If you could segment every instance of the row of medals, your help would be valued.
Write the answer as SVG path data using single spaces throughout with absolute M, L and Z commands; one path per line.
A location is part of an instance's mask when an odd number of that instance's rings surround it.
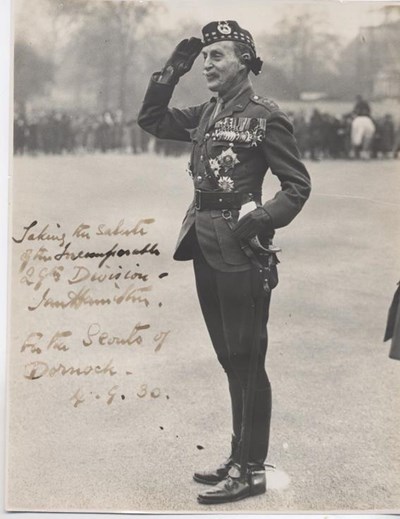
M 229 143 L 229 149 L 223 151 L 216 157 L 210 160 L 207 168 L 212 170 L 219 187 L 224 191 L 230 191 L 234 189 L 234 184 L 232 179 L 227 176 L 229 170 L 232 170 L 235 165 L 239 163 L 237 155 L 232 149 L 234 143 L 251 144 L 251 146 L 255 146 L 262 141 L 265 136 L 266 120 L 254 118 L 226 118 L 217 122 L 214 130 L 211 136 L 214 141 L 220 141 Z M 188 169 L 189 174 L 193 179 L 193 173 L 189 162 Z M 225 177 L 219 174 L 219 168 L 223 168 Z M 212 175 L 206 172 L 206 177 L 212 178 Z M 202 177 L 199 176 L 198 180 L 201 181 Z M 218 169 L 214 166 L 218 164 Z

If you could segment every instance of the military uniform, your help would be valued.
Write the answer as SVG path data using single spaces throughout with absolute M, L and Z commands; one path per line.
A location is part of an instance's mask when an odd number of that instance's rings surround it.
M 193 146 L 188 169 L 194 183 L 194 196 L 183 222 L 174 256 L 175 260 L 193 260 L 198 296 L 207 327 L 219 361 L 227 374 L 231 398 L 233 423 L 233 449 L 227 468 L 233 463 L 239 461 L 242 429 L 243 401 L 249 378 L 250 349 L 254 332 L 254 304 L 251 272 L 254 268 L 251 257 L 235 235 L 235 227 L 238 221 L 240 207 L 250 202 L 263 207 L 269 223 L 264 232 L 259 233 L 260 240 L 271 237 L 276 229 L 287 225 L 298 213 L 310 194 L 310 178 L 302 162 L 294 139 L 292 126 L 287 117 L 274 102 L 255 94 L 248 77 L 223 96 L 187 109 L 168 108 L 175 84 L 160 83 L 160 73 L 155 73 L 150 82 L 138 120 L 140 127 L 159 138 L 191 142 Z M 263 326 L 258 338 L 259 348 L 256 374 L 256 392 L 252 422 L 249 460 L 261 466 L 267 456 L 271 407 L 271 389 L 264 365 L 267 343 L 267 323 L 271 291 L 266 291 L 263 300 Z M 268 168 L 280 180 L 281 188 L 275 196 L 262 203 L 262 184 Z
M 221 167 L 223 177 L 230 178 L 234 187 L 242 196 L 244 202 L 251 200 L 261 201 L 262 185 L 266 171 L 270 168 L 271 172 L 279 178 L 282 190 L 262 205 L 270 216 L 273 229 L 286 226 L 300 211 L 310 192 L 310 178 L 300 159 L 291 124 L 286 116 L 275 103 L 255 94 L 248 79 L 244 82 L 215 119 L 211 118 L 216 104 L 215 97 L 202 105 L 181 110 L 175 108 L 169 109 L 168 105 L 174 89 L 172 85 L 161 84 L 152 79 L 145 97 L 139 118 L 140 126 L 159 138 L 180 140 L 194 143 L 189 168 L 195 188 L 202 191 L 218 191 L 210 176 L 210 162 L 223 153 L 232 150 L 235 164 L 230 169 Z M 218 271 L 241 271 L 250 269 L 250 262 L 233 236 L 221 209 L 201 210 L 196 212 L 196 201 L 194 198 L 185 216 L 174 257 L 177 261 L 192 259 L 191 250 L 184 245 L 191 227 L 195 224 L 200 247 L 210 265 Z M 259 120 L 265 128 L 258 142 L 245 142 L 229 141 L 229 130 L 218 131 L 218 124 L 226 127 L 249 123 L 252 119 Z M 232 217 L 236 220 L 240 211 L 232 211 Z

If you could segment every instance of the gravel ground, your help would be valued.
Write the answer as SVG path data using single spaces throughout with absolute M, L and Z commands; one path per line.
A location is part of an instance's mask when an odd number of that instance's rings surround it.
M 388 358 L 389 345 L 382 343 L 387 311 L 399 276 L 400 225 L 400 170 L 398 161 L 355 162 L 331 161 L 307 164 L 313 180 L 313 195 L 301 214 L 289 227 L 278 232 L 275 242 L 282 247 L 279 285 L 273 296 L 267 364 L 273 390 L 273 418 L 269 460 L 277 469 L 268 471 L 268 493 L 233 504 L 205 508 L 195 500 L 202 487 L 192 480 L 192 470 L 214 465 L 227 454 L 230 432 L 229 402 L 225 380 L 212 351 L 195 294 L 191 264 L 174 262 L 171 258 L 179 226 L 191 196 L 190 178 L 184 174 L 186 159 L 146 156 L 93 156 L 18 158 L 14 161 L 13 198 L 13 234 L 17 237 L 30 222 L 58 224 L 70 234 L 80 223 L 116 225 L 122 218 L 130 225 L 142 218 L 155 218 L 147 239 L 158 242 L 160 257 L 141 257 L 137 268 L 147 272 L 154 284 L 150 306 L 134 305 L 59 310 L 51 308 L 28 311 L 27 306 L 38 300 L 41 291 L 23 284 L 18 271 L 23 244 L 14 245 L 11 300 L 13 314 L 9 355 L 8 508 L 12 510 L 88 511 L 239 512 L 287 513 L 298 512 L 400 511 L 400 405 L 400 363 Z M 24 364 L 40 358 L 50 363 L 81 364 L 114 362 L 119 372 L 111 381 L 105 377 L 54 376 L 32 381 L 23 378 Z M 81 345 L 89 324 L 98 323 L 102 331 L 126 335 L 135 323 L 151 323 L 151 332 L 171 330 L 157 353 L 149 340 L 143 345 Z M 71 330 L 72 338 L 69 352 L 46 350 L 39 356 L 20 349 L 25 337 L 34 330 L 48 337 L 56 330 Z M 109 262 L 110 269 L 136 265 L 136 260 L 124 258 Z M 115 238 L 91 237 L 91 248 L 116 242 Z M 264 199 L 279 188 L 274 178 L 267 179 Z M 70 398 L 79 389 L 86 400 L 75 408 Z M 120 244 L 136 246 L 138 238 L 117 237 Z M 107 405 L 108 391 L 116 393 L 112 403 Z M 154 388 L 160 389 L 160 397 L 150 396 Z M 99 288 L 113 290 L 112 282 Z M 147 384 L 148 394 L 143 395 L 142 384 Z

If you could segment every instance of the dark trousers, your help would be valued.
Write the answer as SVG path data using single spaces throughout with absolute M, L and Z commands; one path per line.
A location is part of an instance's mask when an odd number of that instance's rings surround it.
M 205 322 L 218 359 L 227 375 L 231 400 L 232 410 L 233 434 L 239 443 L 242 433 L 242 418 L 249 378 L 250 355 L 254 334 L 254 319 L 255 307 L 252 291 L 251 271 L 239 272 L 221 272 L 213 269 L 208 265 L 193 232 L 192 237 L 195 277 L 198 296 Z M 270 300 L 270 293 L 263 298 L 263 316 L 262 331 L 259 335 L 259 352 L 256 373 L 256 388 L 251 429 L 251 438 L 249 462 L 264 463 L 268 449 L 271 412 L 271 387 L 265 368 L 265 359 L 267 348 L 267 324 Z M 240 460 L 240 450 L 237 454 L 236 461 Z

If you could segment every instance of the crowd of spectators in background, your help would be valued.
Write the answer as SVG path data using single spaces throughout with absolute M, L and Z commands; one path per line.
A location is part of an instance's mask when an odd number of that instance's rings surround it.
M 189 152 L 189 144 L 173 141 L 162 141 L 152 138 L 140 129 L 135 119 L 126 120 L 122 111 L 107 111 L 99 115 L 87 115 L 80 113 L 70 113 L 53 111 L 40 112 L 27 115 L 15 114 L 14 123 L 14 154 L 19 155 L 26 154 L 30 155 L 45 154 L 57 155 L 75 153 L 103 153 L 112 152 L 137 154 L 152 151 L 161 154 L 176 156 Z M 388 113 L 382 117 L 372 117 L 369 104 L 359 96 L 352 111 L 341 116 L 337 116 L 314 109 L 308 119 L 303 112 L 288 112 L 293 125 L 300 152 L 304 159 L 319 160 L 328 158 L 339 159 L 397 158 L 400 148 L 400 128 L 395 125 L 392 115 Z
M 170 155 L 179 155 L 187 151 L 186 143 L 157 141 L 153 143 L 150 136 L 139 127 L 135 119 L 126 120 L 121 111 L 112 112 L 108 111 L 98 115 L 86 115 L 79 113 L 69 113 L 53 110 L 46 112 L 39 112 L 24 116 L 17 113 L 14 117 L 14 154 L 19 155 L 27 154 L 32 155 L 43 154 L 56 155 L 74 153 L 106 153 L 110 152 L 129 153 L 145 153 L 152 149 L 158 153 L 164 153 Z
M 308 122 L 302 113 L 289 113 L 293 124 L 295 134 L 302 157 L 317 160 L 325 158 L 352 158 L 356 159 L 385 158 L 397 158 L 400 148 L 400 127 L 396 127 L 392 114 L 386 114 L 381 117 L 372 117 L 370 105 L 361 96 L 357 96 L 357 101 L 352 111 L 340 116 L 336 116 L 314 109 Z

